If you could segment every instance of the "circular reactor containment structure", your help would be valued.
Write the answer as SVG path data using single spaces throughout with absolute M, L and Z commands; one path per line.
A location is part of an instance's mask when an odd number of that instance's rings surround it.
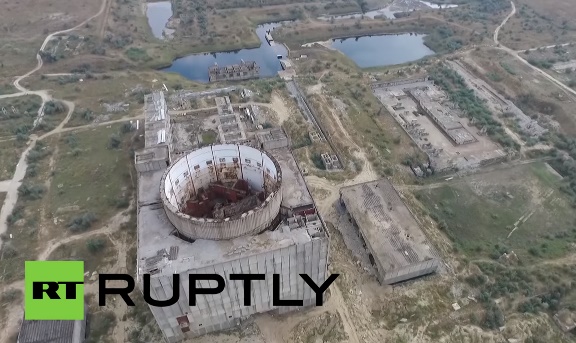
M 167 216 L 183 238 L 194 240 L 200 239 L 219 240 L 230 239 L 245 235 L 257 234 L 278 224 L 282 195 L 281 190 L 282 174 L 277 161 L 268 153 L 243 145 L 223 144 L 201 148 L 181 157 L 167 169 L 161 180 L 161 196 Z

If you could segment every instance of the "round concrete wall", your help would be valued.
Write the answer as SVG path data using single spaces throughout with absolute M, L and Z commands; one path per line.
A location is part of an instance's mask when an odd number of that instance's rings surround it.
M 259 233 L 267 229 L 274 224 L 279 214 L 282 197 L 281 188 L 282 177 L 280 168 L 276 160 L 266 152 L 242 145 L 223 144 L 206 147 L 194 151 L 182 157 L 169 167 L 163 176 L 161 183 L 161 196 L 166 213 L 169 219 L 181 235 L 193 240 L 200 239 L 221 240 Z M 265 194 L 265 200 L 260 205 L 238 215 L 222 219 L 202 218 L 194 217 L 182 212 L 182 208 L 190 198 L 196 194 L 199 189 L 205 189 L 210 183 L 233 181 L 240 179 L 244 180 L 249 184 L 251 189 Z

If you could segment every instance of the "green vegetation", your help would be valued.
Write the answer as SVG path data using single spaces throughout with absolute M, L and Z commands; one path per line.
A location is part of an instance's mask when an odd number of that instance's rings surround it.
M 57 157 L 51 189 L 48 194 L 50 201 L 47 205 L 51 211 L 57 211 L 59 207 L 76 206 L 83 212 L 90 212 L 96 217 L 102 219 L 107 218 L 117 211 L 118 199 L 125 199 L 130 197 L 127 187 L 131 182 L 130 170 L 131 158 L 128 142 L 130 136 L 122 131 L 122 125 L 114 125 L 109 128 L 103 127 L 73 136 L 65 136 L 61 138 L 60 153 Z M 67 221 L 72 231 L 87 229 L 84 221 L 78 221 L 79 225 L 73 225 L 75 218 L 64 216 L 63 220 Z M 114 147 L 109 146 L 110 137 L 114 137 Z
M 448 53 L 453 52 L 461 48 L 464 44 L 463 39 L 459 37 L 455 36 L 454 31 L 450 27 L 446 26 L 437 26 L 423 39 L 426 45 L 437 53 Z
M 137 62 L 147 62 L 151 60 L 152 58 L 148 55 L 146 50 L 139 48 L 131 47 L 126 51 L 126 55 L 129 59 L 134 61 Z
M 313 163 L 316 168 L 322 170 L 326 170 L 326 166 L 325 166 L 320 154 L 316 153 L 313 153 L 311 157 L 311 159 Z
M 205 145 L 209 145 L 217 142 L 218 136 L 216 132 L 212 130 L 209 130 L 202 133 L 202 144 Z
M 517 73 L 510 65 L 503 62 L 500 62 L 500 66 L 507 72 L 511 75 L 516 75 Z
M 430 77 L 448 93 L 450 100 L 457 104 L 468 116 L 470 119 L 475 121 L 475 126 L 479 129 L 486 127 L 489 137 L 505 147 L 517 150 L 520 148 L 519 144 L 506 134 L 501 124 L 493 118 L 493 116 L 482 100 L 475 96 L 474 91 L 468 88 L 460 75 L 456 71 L 444 66 L 431 69 L 430 73 Z
M 9 98 L 0 100 L 0 136 L 20 135 L 27 136 L 32 129 L 34 120 L 37 116 L 41 103 L 41 99 L 39 96 L 31 95 L 19 97 Z
M 113 311 L 100 311 L 95 313 L 88 319 L 90 324 L 89 329 L 87 335 L 86 343 L 102 343 L 111 342 L 111 331 L 114 327 L 117 321 L 116 316 Z
M 95 235 L 90 238 L 77 240 L 60 246 L 49 255 L 48 260 L 69 260 L 73 261 L 80 260 L 85 262 L 85 270 L 91 272 L 100 270 L 110 264 L 118 263 L 115 259 L 116 255 L 116 251 L 106 235 Z
M 86 243 L 86 245 L 88 249 L 91 253 L 97 253 L 104 249 L 106 246 L 106 240 L 99 238 L 92 238 L 94 239 L 89 239 Z
M 25 148 L 25 143 L 17 140 L 11 140 L 7 141 L 0 142 L 0 180 L 6 180 L 11 179 L 13 175 L 21 154 Z
M 557 177 L 543 164 L 539 163 L 521 166 L 484 175 L 478 179 L 469 178 L 427 191 L 419 191 L 415 194 L 428 209 L 432 218 L 438 221 L 440 228 L 453 240 L 456 247 L 470 257 L 499 259 L 502 254 L 514 251 L 519 258 L 524 261 L 561 257 L 569 251 L 571 244 L 576 243 L 576 230 L 572 229 L 576 218 L 570 200 L 557 190 L 560 183 Z
M 73 232 L 78 232 L 85 231 L 91 227 L 93 223 L 97 221 L 97 217 L 92 213 L 90 211 L 79 216 L 73 218 L 69 224 L 68 229 Z

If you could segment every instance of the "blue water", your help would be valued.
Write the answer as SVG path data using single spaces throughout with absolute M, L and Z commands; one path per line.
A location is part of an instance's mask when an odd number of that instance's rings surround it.
M 258 26 L 256 32 L 261 42 L 260 48 L 245 49 L 229 52 L 224 52 L 197 54 L 191 55 L 175 60 L 171 66 L 160 71 L 175 72 L 191 80 L 202 82 L 208 82 L 208 68 L 216 63 L 221 66 L 240 63 L 241 60 L 248 61 L 255 61 L 260 67 L 260 77 L 267 77 L 274 76 L 282 69 L 277 55 L 287 56 L 287 51 L 283 44 L 277 44 L 270 46 L 264 37 L 267 30 L 272 30 L 282 24 L 276 23 L 271 23 Z
M 424 35 L 412 34 L 399 34 L 397 35 L 365 36 L 357 38 L 336 39 L 332 40 L 331 46 L 340 51 L 355 62 L 361 68 L 401 64 L 418 60 L 426 56 L 432 55 L 435 53 L 425 45 L 423 41 Z
M 157 38 L 163 39 L 163 31 L 165 27 L 173 13 L 171 3 L 170 1 L 164 1 L 162 2 L 157 2 L 147 3 L 147 9 L 146 13 L 153 35 Z

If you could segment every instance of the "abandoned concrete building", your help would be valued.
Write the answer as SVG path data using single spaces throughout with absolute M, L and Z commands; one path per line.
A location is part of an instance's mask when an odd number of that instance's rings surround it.
M 209 80 L 211 82 L 223 81 L 244 80 L 254 78 L 258 78 L 260 74 L 260 66 L 254 61 L 242 61 L 238 64 L 229 65 L 220 67 L 216 64 L 208 68 Z
M 214 144 L 170 157 L 168 143 L 155 139 L 142 150 L 136 153 L 135 162 L 138 175 L 137 211 L 138 241 L 137 278 L 141 290 L 143 274 L 151 274 L 151 297 L 160 300 L 169 299 L 173 293 L 172 274 L 180 274 L 180 300 L 170 307 L 149 306 L 167 342 L 176 342 L 186 338 L 234 327 L 253 314 L 267 312 L 283 313 L 300 309 L 302 307 L 275 307 L 272 303 L 272 273 L 281 275 L 280 298 L 302 300 L 305 307 L 315 304 L 316 295 L 298 274 L 307 273 L 318 285 L 326 281 L 329 242 L 327 232 L 289 147 L 285 136 L 276 131 L 268 139 L 270 150 L 259 149 L 257 138 L 245 144 Z M 216 295 L 197 295 L 197 306 L 189 306 L 189 285 L 187 275 L 196 273 L 219 274 L 226 279 L 225 291 Z M 266 273 L 266 281 L 252 281 L 251 306 L 244 306 L 244 284 L 240 281 L 229 281 L 228 275 L 234 273 Z M 163 130 L 167 125 L 145 125 L 145 130 Z M 197 288 L 207 288 L 215 286 L 207 281 L 197 281 Z M 157 132 L 146 132 L 145 137 L 157 137 Z M 162 119 L 170 122 L 170 113 Z M 222 104 L 226 109 L 229 105 L 225 100 Z M 159 116 L 147 115 L 146 120 Z
M 451 101 L 447 94 L 432 81 L 425 77 L 420 79 L 400 80 L 389 82 L 381 82 L 372 84 L 372 89 L 374 93 L 392 116 L 401 126 L 412 140 L 428 156 L 428 162 L 424 166 L 424 170 L 417 166 L 412 166 L 414 173 L 418 176 L 471 169 L 503 161 L 510 157 L 509 152 L 491 140 L 485 127 L 476 127 L 474 121 L 469 119 L 461 109 Z
M 427 239 L 410 211 L 403 202 L 395 189 L 387 179 L 381 180 L 345 187 L 340 190 L 340 201 L 348 213 L 353 224 L 357 227 L 369 254 L 370 260 L 375 267 L 378 280 L 383 284 L 394 284 L 426 275 L 436 272 L 440 265 L 439 255 Z

